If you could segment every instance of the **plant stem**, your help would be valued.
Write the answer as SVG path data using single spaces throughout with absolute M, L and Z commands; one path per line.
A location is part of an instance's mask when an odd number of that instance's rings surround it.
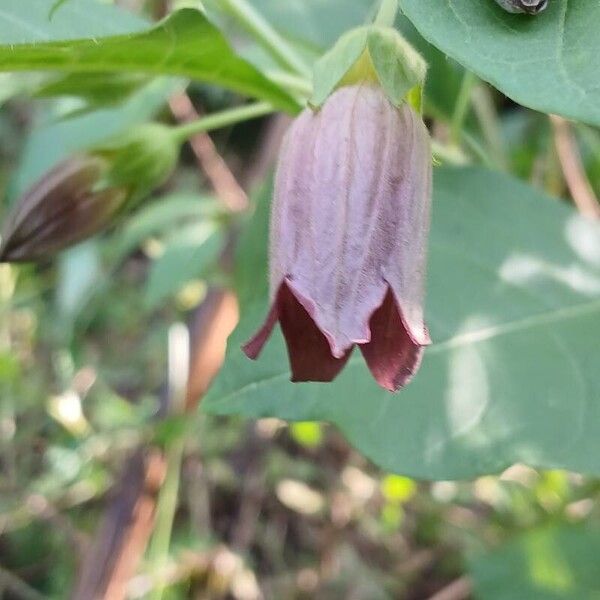
M 266 75 L 270 80 L 284 88 L 291 94 L 296 94 L 304 99 L 309 98 L 313 92 L 313 87 L 311 81 L 306 78 L 292 74 L 288 72 L 277 70 L 267 70 Z
M 485 85 L 481 84 L 474 89 L 472 96 L 472 106 L 490 153 L 498 167 L 508 171 L 508 160 L 501 130 L 497 111 L 493 101 L 490 89 Z
M 393 27 L 398 10 L 398 0 L 382 0 L 378 13 L 374 20 L 374 24 L 385 27 Z
M 461 137 L 461 131 L 470 107 L 471 101 L 471 92 L 477 80 L 476 76 L 472 72 L 467 70 L 464 74 L 456 102 L 451 122 L 451 137 L 454 143 L 459 144 Z
M 310 68 L 298 54 L 276 30 L 268 23 L 260 13 L 245 0 L 221 0 L 222 4 L 229 10 L 244 27 L 263 47 L 267 49 L 280 64 L 303 76 L 310 77 L 312 73 Z
M 184 453 L 184 438 L 182 437 L 171 444 L 167 451 L 167 474 L 158 500 L 157 515 L 151 545 L 149 549 L 149 563 L 155 571 L 156 583 L 153 591 L 150 596 L 152 600 L 161 600 L 167 584 L 164 579 L 164 569 L 167 564 L 171 542 L 172 530 L 177 506 L 180 483 L 180 476 Z
M 275 107 L 266 102 L 258 102 L 239 107 L 218 112 L 212 114 L 201 118 L 195 121 L 174 127 L 171 130 L 173 135 L 178 142 L 182 143 L 194 135 L 200 133 L 220 128 L 263 116 L 276 111 Z

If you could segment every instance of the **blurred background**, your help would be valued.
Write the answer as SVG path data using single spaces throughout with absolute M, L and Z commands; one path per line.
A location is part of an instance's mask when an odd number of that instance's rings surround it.
M 517 464 L 501 474 L 466 482 L 422 482 L 381 471 L 349 446 L 335 429 L 322 423 L 287 423 L 275 419 L 245 420 L 204 415 L 195 408 L 222 359 L 225 340 L 237 321 L 237 305 L 230 287 L 235 241 L 260 199 L 270 196 L 272 168 L 288 118 L 275 115 L 196 137 L 184 148 L 176 174 L 129 218 L 105 234 L 40 265 L 0 265 L 0 597 L 9 599 L 78 598 L 231 598 L 237 600 L 313 598 L 354 600 L 399 599 L 415 600 L 600 598 L 599 539 L 591 526 L 600 517 L 600 481 L 563 471 L 538 471 Z M 173 124 L 240 103 L 241 99 L 220 89 L 163 78 L 75 78 L 30 74 L 1 74 L 0 104 L 0 181 L 3 213 L 33 180 L 67 154 L 152 117 Z M 520 108 L 426 44 L 404 21 L 399 25 L 431 63 L 425 113 L 434 138 L 437 160 L 454 164 L 482 163 L 517 175 L 550 194 L 571 199 L 581 208 L 600 191 L 600 136 L 597 130 Z M 316 56 L 343 32 L 373 14 L 371 1 L 253 2 L 307 56 Z M 262 65 L 267 59 L 218 9 L 218 1 L 205 6 L 244 55 Z M 124 8 L 152 20 L 179 6 L 156 2 L 122 2 Z

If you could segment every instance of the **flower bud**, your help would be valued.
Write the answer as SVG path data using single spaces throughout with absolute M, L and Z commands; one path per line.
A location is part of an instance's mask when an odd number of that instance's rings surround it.
M 97 183 L 107 171 L 108 167 L 106 160 L 96 156 L 82 155 L 67 159 L 48 172 L 30 189 L 21 197 L 5 221 L 0 248 L 0 261 L 34 261 L 46 258 L 64 248 L 89 237 L 104 227 L 125 202 L 127 194 L 124 189 L 107 188 L 96 191 Z
M 121 137 L 92 149 L 88 153 L 68 158 L 43 176 L 35 185 L 20 198 L 5 221 L 0 248 L 0 261 L 34 261 L 49 257 L 56 252 L 85 239 L 104 229 L 121 214 L 166 180 L 176 166 L 179 146 L 168 127 L 151 123 L 138 127 Z
M 294 381 L 331 381 L 342 369 L 357 344 L 378 384 L 393 392 L 406 384 L 419 367 L 424 345 L 431 343 L 423 319 L 424 282 L 431 193 L 431 161 L 429 136 L 423 121 L 407 104 L 394 107 L 379 86 L 363 85 L 341 88 L 332 95 L 317 113 L 308 108 L 295 120 L 287 134 L 279 159 L 272 211 L 270 248 L 271 308 L 264 325 L 243 349 L 250 358 L 257 357 L 278 320 L 286 341 Z

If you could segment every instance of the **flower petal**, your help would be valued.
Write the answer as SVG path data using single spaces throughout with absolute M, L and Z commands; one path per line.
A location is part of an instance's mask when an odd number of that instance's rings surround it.
M 339 373 L 346 363 L 353 348 L 348 349 L 339 359 L 333 356 L 329 343 L 326 337 L 319 329 L 311 316 L 284 281 L 280 285 L 272 305 L 263 325 L 257 332 L 242 348 L 245 354 L 252 359 L 256 359 L 270 336 L 278 319 L 286 342 L 292 373 L 291 381 L 332 381 Z
M 373 314 L 370 321 L 371 335 L 371 342 L 359 345 L 365 360 L 373 376 L 380 386 L 390 391 L 396 391 L 406 385 L 419 368 L 423 351 L 423 346 L 416 342 L 411 336 L 405 325 L 391 289 L 387 293 L 382 304 Z
M 263 347 L 268 340 L 276 323 L 279 318 L 278 303 L 276 299 L 272 305 L 266 318 L 265 321 L 261 327 L 251 339 L 242 346 L 242 350 L 249 358 L 253 360 L 257 359 L 261 352 Z
M 332 354 L 329 342 L 325 336 L 317 326 L 310 315 L 285 283 L 281 286 L 278 296 L 279 318 L 281 327 L 287 344 L 292 374 L 292 381 L 320 381 L 325 382 L 332 381 L 339 373 L 346 363 L 352 351 L 352 347 L 340 358 L 336 358 Z
M 374 310 L 381 305 L 389 284 L 393 289 L 406 321 L 419 342 L 423 328 L 423 306 L 426 249 L 429 220 L 431 161 L 428 132 L 420 117 L 407 104 L 396 109 L 381 90 L 373 85 L 343 87 L 334 93 L 318 112 L 306 109 L 291 126 L 280 154 L 275 190 L 271 228 L 271 281 L 277 286 L 283 277 L 290 277 L 294 294 L 307 309 L 301 298 L 309 299 L 314 309 L 309 311 L 321 331 L 325 332 L 335 356 L 341 356 L 354 344 L 362 344 L 369 340 L 369 319 Z

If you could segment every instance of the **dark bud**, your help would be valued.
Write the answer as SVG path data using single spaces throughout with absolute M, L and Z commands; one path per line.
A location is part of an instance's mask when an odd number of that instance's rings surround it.
M 57 252 L 100 232 L 166 180 L 176 166 L 180 144 L 172 134 L 170 128 L 159 124 L 149 123 L 136 128 L 121 137 L 66 160 L 47 173 L 19 199 L 6 219 L 0 245 L 0 261 L 36 261 L 50 257 Z
M 88 238 L 105 227 L 127 199 L 125 189 L 113 188 L 97 189 L 97 185 L 108 169 L 108 162 L 97 156 L 82 155 L 67 159 L 47 173 L 19 199 L 5 221 L 0 248 L 0 262 L 16 262 L 37 261 L 49 257 L 66 247 Z

